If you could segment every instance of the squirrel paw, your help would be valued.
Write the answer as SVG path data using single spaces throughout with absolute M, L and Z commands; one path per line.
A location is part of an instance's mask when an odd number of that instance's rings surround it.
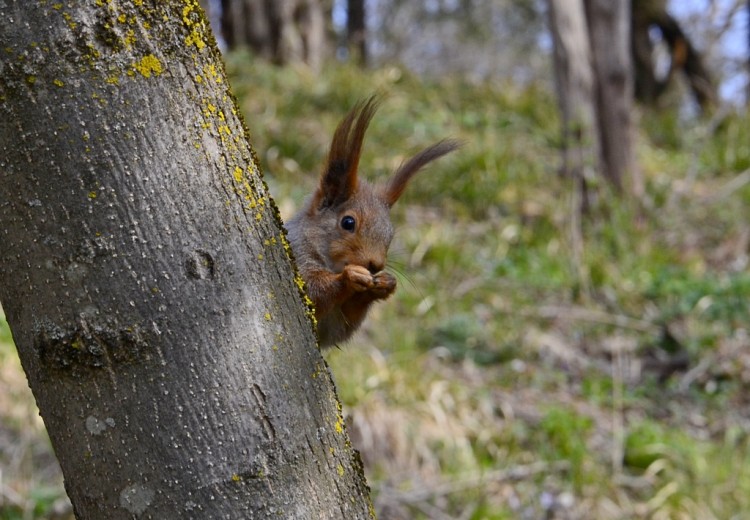
M 385 272 L 378 272 L 373 277 L 373 285 L 370 290 L 379 298 L 385 298 L 391 295 L 395 291 L 397 284 L 395 277 L 389 273 Z
M 363 292 L 372 288 L 374 284 L 374 279 L 370 272 L 364 267 L 353 264 L 349 264 L 344 267 L 343 271 L 341 274 L 348 286 L 357 292 Z

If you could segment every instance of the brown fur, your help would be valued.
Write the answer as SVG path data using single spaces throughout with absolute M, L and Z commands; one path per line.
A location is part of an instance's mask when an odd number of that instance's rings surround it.
M 307 291 L 315 306 L 320 344 L 325 347 L 346 341 L 360 325 L 373 302 L 388 298 L 396 289 L 396 279 L 389 273 L 384 271 L 393 230 L 388 211 L 399 198 L 413 175 L 428 163 L 456 149 L 459 145 L 455 141 L 445 140 L 425 149 L 404 163 L 385 186 L 374 186 L 358 178 L 358 168 L 365 133 L 379 103 L 373 97 L 356 105 L 341 122 L 334 133 L 326 165 L 316 191 L 301 210 L 287 224 L 290 242 L 296 258 L 299 271 L 306 284 Z M 346 216 L 354 219 L 354 229 L 346 229 L 343 220 Z

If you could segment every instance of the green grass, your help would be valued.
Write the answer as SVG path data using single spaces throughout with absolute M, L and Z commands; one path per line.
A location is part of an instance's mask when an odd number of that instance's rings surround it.
M 5 318 L 0 311 L 0 520 L 18 520 L 55 518 L 59 520 L 72 518 L 69 508 L 69 503 L 63 489 L 60 470 L 52 452 L 44 427 L 40 419 L 12 342 L 12 337 Z
M 750 186 L 741 175 L 750 165 L 750 127 L 747 114 L 730 114 L 714 121 L 684 120 L 670 113 L 642 113 L 637 152 L 648 192 L 639 205 L 611 198 L 601 186 L 591 214 L 581 225 L 582 249 L 575 249 L 571 232 L 571 186 L 558 176 L 559 121 L 554 97 L 542 88 L 472 84 L 456 79 L 424 82 L 395 67 L 370 72 L 331 64 L 317 79 L 301 69 L 278 69 L 237 53 L 227 59 L 232 82 L 272 193 L 287 217 L 314 187 L 336 123 L 356 101 L 377 92 L 385 96 L 365 141 L 361 175 L 381 179 L 417 150 L 447 136 L 465 141 L 464 147 L 417 176 L 392 213 L 398 230 L 390 258 L 401 284 L 394 298 L 376 307 L 352 343 L 327 353 L 347 415 L 353 442 L 361 451 L 378 509 L 398 518 L 458 517 L 480 519 L 561 517 L 578 518 L 729 518 L 750 508 L 749 416 L 750 358 L 748 351 Z M 50 504 L 41 482 L 26 478 L 29 503 Z

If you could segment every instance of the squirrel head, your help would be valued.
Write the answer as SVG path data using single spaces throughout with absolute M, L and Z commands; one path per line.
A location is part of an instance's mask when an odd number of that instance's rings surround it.
M 423 150 L 402 164 L 385 184 L 373 185 L 358 178 L 358 166 L 366 130 L 379 104 L 377 97 L 372 97 L 356 105 L 339 124 L 334 134 L 325 168 L 321 176 L 318 187 L 308 206 L 308 219 L 318 221 L 317 230 L 326 234 L 319 239 L 328 244 L 327 260 L 328 266 L 333 272 L 340 272 L 348 263 L 366 267 L 373 275 L 385 267 L 387 253 L 394 233 L 388 212 L 402 194 L 413 175 L 428 163 L 458 148 L 459 142 L 451 140 L 441 141 Z

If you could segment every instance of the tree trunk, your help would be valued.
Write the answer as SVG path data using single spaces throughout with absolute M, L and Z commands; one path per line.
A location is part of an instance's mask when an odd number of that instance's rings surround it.
M 629 50 L 630 21 L 628 0 L 548 0 L 550 30 L 553 36 L 556 83 L 563 124 L 563 171 L 578 181 L 581 194 L 581 209 L 585 211 L 588 204 L 586 173 L 595 163 L 600 173 L 616 191 L 627 190 L 638 198 L 642 193 L 642 183 L 635 165 L 633 145 L 632 97 L 632 69 Z
M 308 65 L 315 71 L 319 71 L 322 65 L 325 52 L 325 21 L 322 0 L 298 0 L 296 5 L 291 12 L 292 17 L 285 26 L 289 32 L 289 39 L 291 51 L 289 61 L 302 61 Z
M 241 36 L 236 34 L 235 26 L 237 22 L 234 18 L 238 15 L 235 11 L 236 7 L 242 5 L 240 2 L 232 0 L 220 0 L 221 9 L 220 20 L 220 29 L 221 37 L 228 49 L 232 49 L 236 47 L 238 38 Z
M 595 81 L 595 95 L 601 172 L 610 183 L 618 191 L 626 190 L 637 197 L 642 194 L 643 188 L 639 173 L 636 169 L 633 146 L 633 92 L 632 69 L 630 53 L 630 0 L 584 0 L 592 53 Z
M 365 4 L 364 0 L 347 0 L 347 44 L 350 55 L 354 58 L 356 62 L 363 66 L 367 66 L 368 62 L 366 31 L 366 19 Z
M 265 59 L 281 65 L 298 62 L 306 63 L 314 70 L 319 70 L 323 60 L 325 37 L 325 25 L 321 0 L 222 0 L 222 28 L 224 37 L 230 49 L 246 46 Z
M 645 103 L 654 104 L 664 93 L 677 72 L 683 71 L 696 101 L 704 111 L 717 103 L 718 96 L 714 83 L 708 70 L 703 63 L 703 58 L 683 31 L 678 21 L 667 12 L 666 0 L 632 0 L 632 37 L 631 47 L 635 70 L 635 97 Z M 649 32 L 653 27 L 658 29 L 669 49 L 670 55 L 670 70 L 664 78 L 658 78 L 653 60 L 654 47 Z
M 0 143 L 0 297 L 26 374 L 58 457 L 76 516 L 81 519 L 180 518 L 369 518 L 372 510 L 358 455 L 350 446 L 328 369 L 317 348 L 295 278 L 277 213 L 258 171 L 205 19 L 195 1 L 54 3 L 6 1 L 0 19 Z
M 633 0 L 631 12 L 631 52 L 634 70 L 634 95 L 640 102 L 654 105 L 665 90 L 668 83 L 668 77 L 664 78 L 658 77 L 654 56 L 654 44 L 651 39 L 650 28 L 653 21 L 653 7 L 658 4 L 665 4 L 662 0 L 655 2 Z
M 549 20 L 554 48 L 554 66 L 557 91 L 563 126 L 563 174 L 584 183 L 587 171 L 594 171 L 597 160 L 597 149 L 593 70 L 591 66 L 591 55 L 584 8 L 580 0 L 549 0 Z
M 256 54 L 269 61 L 274 59 L 278 37 L 278 22 L 273 16 L 273 4 L 264 0 L 221 0 L 222 6 L 222 33 L 229 49 L 235 49 L 239 47 L 246 46 Z
M 553 39 L 553 56 L 556 85 L 562 122 L 562 174 L 573 182 L 575 188 L 571 191 L 568 229 L 572 255 L 571 265 L 584 294 L 588 293 L 589 279 L 584 269 L 584 243 L 581 222 L 581 216 L 589 211 L 590 197 L 588 182 L 595 172 L 598 159 L 594 91 L 594 81 L 584 7 L 581 0 L 548 0 L 548 10 L 550 31 Z

